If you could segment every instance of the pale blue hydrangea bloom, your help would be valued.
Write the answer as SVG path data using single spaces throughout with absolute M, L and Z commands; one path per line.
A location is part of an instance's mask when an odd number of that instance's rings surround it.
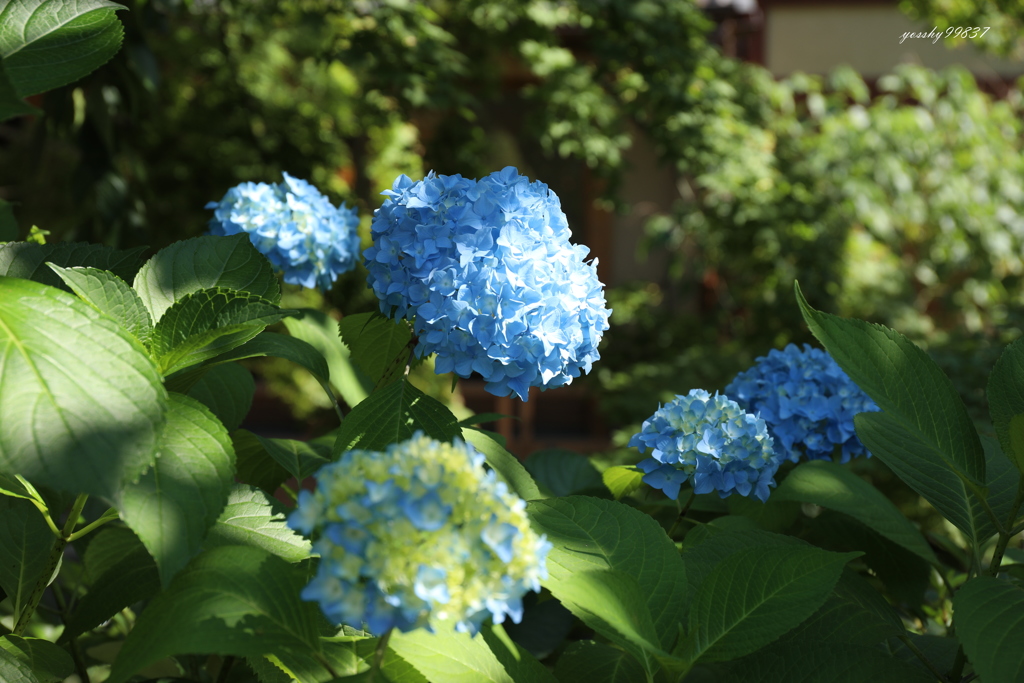
M 525 401 L 530 387 L 552 388 L 570 383 L 599 359 L 597 347 L 608 324 L 609 311 L 596 271 L 597 261 L 585 262 L 588 247 L 569 243 L 570 231 L 556 195 L 543 182 L 531 182 L 511 166 L 479 180 L 432 174 L 417 182 L 400 175 L 370 226 L 374 243 L 364 254 L 372 287 L 386 315 L 412 320 L 418 339 L 416 353 L 419 358 L 436 352 L 436 373 L 453 372 L 464 378 L 477 371 L 487 381 L 486 390 L 498 396 L 517 395 Z
M 247 233 L 254 246 L 269 259 L 276 268 L 284 273 L 284 281 L 311 289 L 316 286 L 325 291 L 329 289 L 340 274 L 352 270 L 357 262 L 360 243 L 357 231 L 358 219 L 356 210 L 345 205 L 337 208 L 311 184 L 284 173 L 284 183 L 274 184 L 245 182 L 231 188 L 220 202 L 209 202 L 205 208 L 215 210 L 209 224 L 210 234 L 221 235 Z
M 856 436 L 853 419 L 857 413 L 880 410 L 877 406 L 846 374 L 828 353 L 805 344 L 803 350 L 791 344 L 781 351 L 773 348 L 766 357 L 759 357 L 753 367 L 739 374 L 725 389 L 725 393 L 747 409 L 760 415 L 767 423 L 769 429 L 784 457 L 796 463 L 802 455 L 809 459 L 831 459 L 836 446 L 841 446 L 841 462 L 847 462 L 853 457 L 870 454 Z
M 735 492 L 745 497 L 752 493 L 762 501 L 767 501 L 781 459 L 775 452 L 764 420 L 746 412 L 735 402 L 717 393 L 713 396 L 701 389 L 693 389 L 685 396 L 677 395 L 675 399 L 661 407 L 642 425 L 642 430 L 631 438 L 629 446 L 638 448 L 642 454 L 648 448 L 652 449 L 651 457 L 638 463 L 638 468 L 644 472 L 643 481 L 651 486 L 663 490 L 671 499 L 678 499 L 681 485 L 689 480 L 694 491 L 699 494 L 717 491 L 723 498 Z
M 483 468 L 484 457 L 459 439 L 452 444 L 437 442 L 417 432 L 410 440 L 389 446 L 385 452 L 354 450 L 318 471 L 316 491 L 300 491 L 297 507 L 287 521 L 292 528 L 319 537 L 312 547 L 321 557 L 317 575 L 302 592 L 303 599 L 318 602 L 325 615 L 334 623 L 365 627 L 377 635 L 395 627 L 403 632 L 422 627 L 432 630 L 441 622 L 474 635 L 488 616 L 500 624 L 506 616 L 519 623 L 523 610 L 521 598 L 529 590 L 540 591 L 540 580 L 546 577 L 545 558 L 552 545 L 531 529 L 523 501 Z

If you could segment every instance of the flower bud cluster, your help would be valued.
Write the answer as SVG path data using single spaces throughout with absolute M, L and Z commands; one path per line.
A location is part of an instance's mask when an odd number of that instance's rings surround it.
M 303 599 L 318 602 L 325 615 L 336 624 L 363 625 L 378 635 L 394 627 L 405 632 L 420 627 L 431 629 L 443 621 L 455 622 L 455 629 L 475 634 L 489 615 L 498 624 L 507 616 L 519 623 L 523 609 L 521 599 L 527 590 L 539 591 L 539 581 L 546 577 L 545 558 L 551 545 L 531 529 L 523 502 L 483 466 L 483 456 L 458 439 L 452 444 L 435 441 L 418 432 L 410 440 L 389 446 L 384 452 L 353 450 L 318 471 L 316 491 L 303 491 L 288 522 L 293 529 L 318 536 L 312 548 L 322 557 L 315 577 L 302 592 Z
M 343 205 L 338 209 L 311 184 L 284 173 L 284 183 L 274 184 L 245 182 L 231 188 L 219 202 L 209 202 L 205 208 L 215 210 L 209 226 L 212 235 L 231 235 L 246 232 L 254 246 L 269 259 L 276 268 L 284 273 L 285 282 L 328 291 L 340 274 L 353 269 L 357 262 L 360 243 L 357 231 L 358 219 L 356 210 Z
M 853 418 L 857 413 L 880 410 L 877 406 L 846 374 L 826 352 L 805 344 L 803 350 L 791 344 L 781 351 L 773 348 L 766 357 L 759 357 L 753 367 L 739 374 L 725 389 L 726 394 L 750 411 L 757 413 L 764 419 L 783 456 L 796 463 L 802 455 L 809 459 L 831 459 L 837 445 L 841 447 L 841 461 L 846 462 L 859 455 L 870 455 L 855 434 Z
M 435 352 L 437 373 L 453 372 L 464 378 L 477 371 L 487 381 L 486 390 L 498 396 L 516 395 L 525 400 L 532 385 L 546 389 L 568 384 L 582 373 L 587 373 L 599 357 L 597 346 L 608 325 L 609 312 L 596 271 L 596 261 L 585 263 L 588 247 L 569 243 L 570 231 L 556 195 L 543 182 L 530 182 L 511 166 L 479 180 L 432 174 L 417 182 L 400 175 L 370 226 L 374 245 L 364 252 L 371 285 L 385 314 L 411 320 L 419 340 L 415 351 L 420 358 Z
M 701 389 L 694 389 L 659 408 L 642 426 L 642 430 L 631 438 L 629 446 L 638 448 L 642 454 L 648 448 L 652 449 L 651 457 L 640 462 L 637 467 L 644 472 L 643 482 L 662 490 L 672 499 L 678 499 L 681 485 L 689 480 L 694 492 L 700 494 L 717 491 L 723 499 L 734 492 L 746 497 L 752 493 L 763 502 L 767 500 L 781 459 L 775 452 L 764 420 L 746 412 L 735 402 L 717 393 L 713 396 Z

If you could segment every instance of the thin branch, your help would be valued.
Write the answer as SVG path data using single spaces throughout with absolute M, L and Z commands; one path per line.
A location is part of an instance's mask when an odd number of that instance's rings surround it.
M 22 635 L 31 619 L 46 589 L 58 568 L 65 548 L 88 498 L 86 494 L 81 494 L 76 499 L 69 514 L 60 537 L 54 541 L 47 564 L 39 578 L 33 591 L 21 614 L 19 615 L 13 631 L 14 635 Z
M 235 656 L 228 655 L 223 659 L 217 676 L 216 683 L 226 683 L 230 671 L 235 661 Z
M 118 512 L 115 508 L 111 508 L 106 511 L 98 519 L 73 533 L 68 537 L 68 541 L 72 542 L 79 539 L 99 527 L 111 521 L 117 520 L 120 517 Z
M 87 667 L 85 663 L 77 636 L 73 636 L 68 639 L 71 654 L 75 667 L 77 675 L 82 683 L 91 683 Z M 60 614 L 62 622 L 67 628 L 69 612 L 69 606 L 70 602 L 64 598 L 63 592 L 55 582 L 52 591 L 54 596 L 60 608 Z
M 950 679 L 945 676 L 925 655 L 913 642 L 907 635 L 900 635 L 899 638 L 904 644 L 932 673 L 937 679 L 943 683 L 950 683 Z

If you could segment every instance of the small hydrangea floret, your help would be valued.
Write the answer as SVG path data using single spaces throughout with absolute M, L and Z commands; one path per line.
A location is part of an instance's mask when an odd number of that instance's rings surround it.
M 371 224 L 373 245 L 364 252 L 371 286 L 385 315 L 411 320 L 418 338 L 416 353 L 419 358 L 436 352 L 435 371 L 469 377 L 474 371 L 485 378 L 487 391 L 499 396 L 517 395 L 525 401 L 530 387 L 551 388 L 564 385 L 588 370 L 599 357 L 597 346 L 608 325 L 609 310 L 596 271 L 597 259 L 585 263 L 588 247 L 569 243 L 570 231 L 556 195 L 542 182 L 531 182 L 511 166 L 479 180 L 432 174 L 417 182 L 400 175 Z
M 652 456 L 638 463 L 638 468 L 644 472 L 643 481 L 654 488 L 661 489 L 669 498 L 678 499 L 681 485 L 689 481 L 695 493 L 702 494 L 717 491 L 723 498 L 735 493 L 746 497 L 752 493 L 762 501 L 767 501 L 781 459 L 775 452 L 764 420 L 743 410 L 735 401 L 717 393 L 713 396 L 701 389 L 693 389 L 685 396 L 677 395 L 674 400 L 660 407 L 642 426 L 642 430 L 631 438 L 629 446 L 638 448 L 642 454 L 650 447 Z
M 783 456 L 796 463 L 803 455 L 808 459 L 832 459 L 836 446 L 840 446 L 841 462 L 847 462 L 853 457 L 870 454 L 856 436 L 853 419 L 857 413 L 880 410 L 876 404 L 853 382 L 828 353 L 805 344 L 802 350 L 791 343 L 782 350 L 772 349 L 767 356 L 757 358 L 753 368 L 738 374 L 724 392 L 746 409 L 759 414 L 768 424 L 768 428 Z
M 230 235 L 246 233 L 255 247 L 268 258 L 277 269 L 283 272 L 285 282 L 311 288 L 329 289 L 340 274 L 352 270 L 357 262 L 360 244 L 357 230 L 358 218 L 356 210 L 345 206 L 335 207 L 312 184 L 284 173 L 284 182 L 275 184 L 245 182 L 231 188 L 219 202 L 209 202 L 205 208 L 215 210 L 208 226 L 212 235 Z
M 452 444 L 435 441 L 418 432 L 410 440 L 389 446 L 384 452 L 353 450 L 318 471 L 315 491 L 301 491 L 297 508 L 287 520 L 292 528 L 317 537 L 312 549 L 321 556 L 318 572 L 302 593 L 303 600 L 317 601 L 325 615 L 336 624 L 363 625 L 378 635 L 394 628 L 405 631 L 423 627 L 431 630 L 443 623 L 474 635 L 488 616 L 500 624 L 507 616 L 518 624 L 523 612 L 521 597 L 529 590 L 540 591 L 540 580 L 546 577 L 545 560 L 550 544 L 531 529 L 525 510 L 525 503 L 483 466 L 484 457 L 459 439 Z

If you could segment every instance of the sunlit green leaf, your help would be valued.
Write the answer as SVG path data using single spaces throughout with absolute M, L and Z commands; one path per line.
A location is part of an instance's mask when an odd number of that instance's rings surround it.
M 86 267 L 64 268 L 51 264 L 49 265 L 72 291 L 98 311 L 114 319 L 144 344 L 148 344 L 153 327 L 149 313 L 136 293 L 125 281 L 109 271 Z
M 164 586 L 199 551 L 208 530 L 221 515 L 233 484 L 234 472 L 234 450 L 226 430 L 207 408 L 197 401 L 184 395 L 172 393 L 167 422 L 161 434 L 159 445 L 160 454 L 154 466 L 139 481 L 124 488 L 119 508 L 123 519 L 139 537 L 156 561 Z
M 33 483 L 66 492 L 95 494 L 114 502 L 123 483 L 136 480 L 152 462 L 168 399 L 155 366 L 141 344 L 119 325 L 73 295 L 29 280 L 0 277 L 0 424 L 0 469 L 10 474 L 20 474 Z
M 630 507 L 611 501 L 581 496 L 531 501 L 527 510 L 536 529 L 546 534 L 553 547 L 547 558 L 549 577 L 543 584 L 558 598 L 562 589 L 572 583 L 577 572 L 584 571 L 614 570 L 632 577 L 644 597 L 646 607 L 653 621 L 658 642 L 664 650 L 669 650 L 678 636 L 678 627 L 687 591 L 686 571 L 674 545 L 665 532 L 652 518 Z
M 162 373 L 166 375 L 210 359 L 239 346 L 252 339 L 268 325 L 275 323 L 290 313 L 261 297 L 223 288 L 211 288 L 188 293 L 168 308 L 153 329 L 151 347 Z
M 900 454 L 913 447 L 916 459 L 922 459 L 935 467 L 945 467 L 978 487 L 985 486 L 985 457 L 977 433 L 962 401 L 951 382 L 925 353 L 901 334 L 885 327 L 854 319 L 845 319 L 815 310 L 809 306 L 797 286 L 797 299 L 808 326 L 838 364 L 850 377 L 883 411 L 884 419 L 902 432 Z
M 292 336 L 305 342 L 314 348 L 322 355 L 330 369 L 330 381 L 348 406 L 353 407 L 366 398 L 373 390 L 374 382 L 353 364 L 349 348 L 339 339 L 338 322 L 323 312 L 311 309 L 301 309 L 299 316 L 285 319 L 284 323 Z
M 80 0 L 75 3 L 8 0 L 0 4 L 0 64 L 18 95 L 22 97 L 46 91 L 78 80 L 108 61 L 119 50 L 123 36 L 123 27 L 115 14 L 116 10 L 127 9 L 123 5 L 105 0 Z
M 149 310 L 155 323 L 159 323 L 164 314 L 174 303 L 183 299 L 189 294 L 203 289 L 220 288 L 245 292 L 275 304 L 280 301 L 280 286 L 269 261 L 253 247 L 246 234 L 229 236 L 203 236 L 177 242 L 161 250 L 144 264 L 135 278 L 133 286 Z
M 533 500 L 545 497 L 527 470 L 520 461 L 484 432 L 473 428 L 467 428 L 462 431 L 463 438 L 485 456 L 486 462 L 509 487 L 514 493 L 525 500 Z
M 286 521 L 288 510 L 283 505 L 260 490 L 244 484 L 236 484 L 229 495 L 226 506 L 215 524 L 211 527 L 203 545 L 207 549 L 224 545 L 252 545 L 277 555 L 290 562 L 297 562 L 310 556 L 311 546 L 309 541 L 288 527 Z

